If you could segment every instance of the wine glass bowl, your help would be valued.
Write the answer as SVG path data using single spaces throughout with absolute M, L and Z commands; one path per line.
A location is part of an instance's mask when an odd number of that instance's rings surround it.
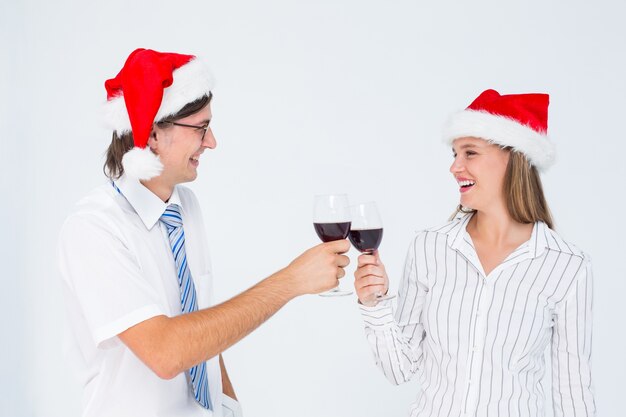
M 335 223 L 314 223 L 314 227 L 317 234 L 320 239 L 324 242 L 328 242 L 336 240 L 344 239 L 348 236 L 350 229 L 351 222 L 339 222 Z
M 382 240 L 383 232 L 382 227 L 375 229 L 350 229 L 349 239 L 355 248 L 362 253 L 372 253 L 377 250 Z

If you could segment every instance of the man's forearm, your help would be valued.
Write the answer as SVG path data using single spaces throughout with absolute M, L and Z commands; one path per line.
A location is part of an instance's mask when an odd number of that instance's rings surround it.
M 349 258 L 343 254 L 349 249 L 349 243 L 346 239 L 321 244 L 309 249 L 296 258 L 285 268 L 267 278 L 248 290 L 217 306 L 170 318 L 163 315 L 148 319 L 122 332 L 118 336 L 141 360 L 161 378 L 171 378 L 188 369 L 219 354 L 254 330 L 292 299 L 302 294 L 314 294 L 338 286 L 338 279 L 345 275 L 344 267 L 349 264 Z
M 213 307 L 174 317 L 158 316 L 137 325 L 120 334 L 120 338 L 160 377 L 169 379 L 188 369 L 221 353 L 254 330 L 288 302 L 299 294 L 286 285 L 289 278 L 284 270 L 276 273 L 242 293 L 225 302 Z
M 188 314 L 175 317 L 170 320 L 170 338 L 169 343 L 176 345 L 179 359 L 178 367 L 181 372 L 202 361 L 212 358 L 234 344 L 254 330 L 273 315 L 297 294 L 285 289 L 285 285 L 278 282 L 282 279 L 280 271 L 244 292 L 225 302 L 213 307 Z

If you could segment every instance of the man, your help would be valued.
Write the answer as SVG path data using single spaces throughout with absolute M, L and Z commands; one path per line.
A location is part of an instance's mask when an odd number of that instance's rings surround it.
M 138 49 L 131 54 L 119 74 L 105 83 L 108 97 L 106 107 L 107 117 L 114 131 L 105 166 L 111 181 L 95 190 L 82 200 L 64 224 L 60 239 L 60 263 L 73 337 L 72 358 L 77 363 L 84 388 L 84 416 L 217 416 L 239 415 L 240 410 L 220 353 L 251 332 L 294 297 L 325 291 L 336 286 L 350 260 L 343 253 L 349 249 L 348 241 L 343 240 L 322 244 L 308 250 L 287 266 L 246 291 L 219 305 L 211 306 L 211 273 L 203 221 L 197 201 L 192 192 L 179 184 L 195 180 L 202 152 L 217 145 L 209 124 L 211 120 L 212 77 L 203 63 L 193 56 Z

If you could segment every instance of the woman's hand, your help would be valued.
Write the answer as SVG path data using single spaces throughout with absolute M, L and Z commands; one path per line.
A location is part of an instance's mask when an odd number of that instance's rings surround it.
M 359 301 L 364 305 L 369 306 L 373 306 L 377 304 L 377 296 L 383 295 L 387 293 L 389 285 L 387 274 L 384 266 L 380 260 L 378 250 L 371 254 L 363 254 L 358 257 L 358 265 L 355 274 L 355 288 Z

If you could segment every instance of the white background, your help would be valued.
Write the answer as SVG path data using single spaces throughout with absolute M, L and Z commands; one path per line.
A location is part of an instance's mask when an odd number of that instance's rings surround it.
M 559 233 L 593 256 L 595 276 L 594 378 L 600 415 L 623 416 L 623 377 L 626 373 L 624 323 L 625 268 L 624 263 L 624 148 L 626 7 L 622 1 L 536 0 L 520 2 L 480 1 L 221 1 L 86 1 L 2 0 L 0 7 L 0 143 L 3 235 L 2 250 L 0 416 L 79 416 L 80 392 L 62 352 L 65 328 L 55 244 L 62 221 L 78 198 L 105 180 L 100 167 L 111 135 L 101 126 L 99 108 L 105 99 L 104 80 L 116 76 L 127 55 L 136 47 L 197 54 L 208 58 L 218 80 L 213 108 L 217 149 L 202 156 L 199 179 L 192 185 L 204 208 L 216 277 L 216 299 L 225 300 L 282 267 L 303 250 L 317 243 L 310 219 L 313 194 L 346 191 L 353 201 L 377 200 L 386 225 L 381 253 L 396 289 L 408 242 L 416 230 L 444 222 L 458 201 L 458 190 L 447 170 L 452 160 L 450 150 L 440 144 L 439 131 L 448 114 L 464 107 L 485 88 L 495 88 L 503 93 L 550 92 L 550 133 L 558 147 L 558 163 L 542 177 Z M 289 304 L 266 324 L 223 354 L 246 416 L 404 416 L 418 388 L 414 381 L 398 388 L 388 383 L 373 365 L 354 298 L 331 299 L 308 295 Z M 342 285 L 352 286 L 352 265 Z

